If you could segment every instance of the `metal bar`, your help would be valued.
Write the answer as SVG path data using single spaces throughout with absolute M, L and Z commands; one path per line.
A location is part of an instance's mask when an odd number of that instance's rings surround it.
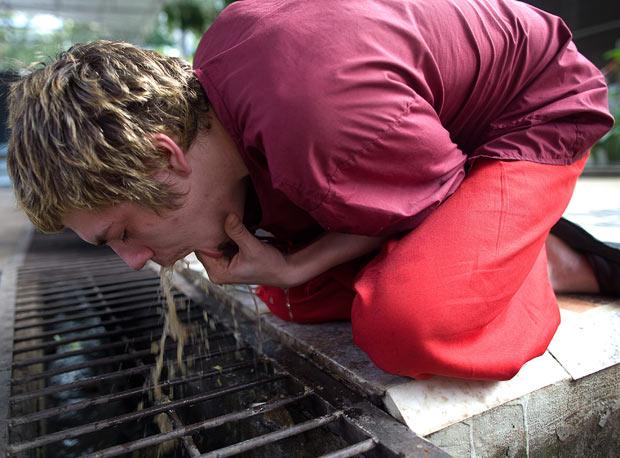
M 111 282 L 104 285 L 99 282 L 94 283 L 92 282 L 88 285 L 72 283 L 71 287 L 51 288 L 46 291 L 36 291 L 27 294 L 21 291 L 19 295 L 19 304 L 35 301 L 40 302 L 45 302 L 74 296 L 77 294 L 83 295 L 98 294 L 102 294 L 109 291 L 113 291 L 129 289 L 133 285 L 143 285 L 141 284 L 155 285 L 159 285 L 159 279 L 152 277 L 146 278 L 135 278 L 130 280 L 122 281 L 118 278 L 115 282 Z
M 107 275 L 96 279 L 90 278 L 82 280 L 66 281 L 54 281 L 47 284 L 40 282 L 36 282 L 31 285 L 20 286 L 20 297 L 30 297 L 34 299 L 51 294 L 62 292 L 72 289 L 90 287 L 97 284 L 101 286 L 117 283 L 122 279 L 121 283 L 126 283 L 129 281 L 153 279 L 153 275 L 147 276 L 146 273 L 137 272 L 133 273 L 115 273 L 111 275 Z
M 15 343 L 25 342 L 35 340 L 43 339 L 52 336 L 70 334 L 81 331 L 85 331 L 102 327 L 136 321 L 137 318 L 145 321 L 158 320 L 162 317 L 156 316 L 146 314 L 141 316 L 124 318 L 115 318 L 93 324 L 83 325 L 68 328 L 59 330 L 46 331 L 26 337 L 16 337 L 14 340 Z M 68 318 L 67 321 L 74 321 Z M 194 314 L 194 316 L 199 316 L 201 315 Z
M 239 391 L 247 389 L 266 383 L 270 383 L 286 377 L 285 375 L 274 375 L 276 376 L 259 379 L 255 381 L 243 384 L 225 388 L 206 394 L 200 394 L 179 400 L 173 401 L 164 405 L 155 406 L 136 412 L 120 415 L 109 419 L 97 421 L 83 425 L 41 436 L 33 440 L 18 443 L 8 446 L 9 453 L 19 453 L 34 448 L 50 444 L 58 441 L 73 438 L 85 434 L 120 425 L 127 422 L 158 414 L 174 408 L 193 405 L 202 402 Z
M 85 368 L 94 368 L 98 366 L 119 363 L 125 361 L 130 361 L 143 356 L 153 356 L 150 349 L 146 349 L 130 353 L 95 359 L 85 362 L 69 365 L 54 369 L 49 370 L 34 374 L 30 376 L 18 379 L 13 379 L 12 382 L 14 385 L 27 383 L 41 379 L 47 379 L 52 376 Z M 166 350 L 176 348 L 176 344 L 173 343 L 173 346 L 166 345 Z
M 117 355 L 93 359 L 84 362 L 63 366 L 58 368 L 40 372 L 24 378 L 16 379 L 12 379 L 12 384 L 22 384 L 31 382 L 35 380 L 46 379 L 52 376 L 85 368 L 94 368 L 103 365 L 114 364 L 125 361 L 137 359 L 144 356 L 154 357 L 150 348 L 145 350 L 133 351 L 128 354 Z M 177 346 L 176 342 L 169 342 L 164 349 L 167 352 L 171 350 L 176 350 Z M 198 347 L 198 344 L 188 344 L 183 347 L 189 350 Z M 195 357 L 191 353 L 189 356 Z
M 97 263 L 91 263 L 93 267 L 87 266 L 73 265 L 77 262 L 75 259 L 70 261 L 71 267 L 60 265 L 56 262 L 49 266 L 39 272 L 20 272 L 26 280 L 25 282 L 32 283 L 33 287 L 37 285 L 43 285 L 51 283 L 64 283 L 72 279 L 88 278 L 90 274 L 98 276 L 109 275 L 106 271 L 113 269 L 119 270 L 124 267 L 128 273 L 140 273 L 153 275 L 152 271 L 144 270 L 134 271 L 125 266 L 120 263 L 113 264 L 109 262 Z M 57 278 L 51 277 L 47 274 L 53 275 Z M 31 281 L 32 278 L 36 281 Z
M 49 282 L 59 279 L 69 279 L 86 278 L 90 275 L 101 274 L 105 272 L 109 273 L 113 271 L 129 271 L 128 267 L 120 263 L 111 263 L 109 262 L 100 264 L 96 262 L 89 263 L 85 263 L 81 265 L 73 265 L 77 261 L 69 259 L 66 259 L 61 262 L 55 261 L 46 266 L 42 266 L 32 270 L 24 270 L 20 269 L 20 273 L 19 285 L 38 282 L 40 281 Z M 70 263 L 73 264 L 67 268 L 65 264 Z
M 376 441 L 372 438 L 352 445 L 337 451 L 322 455 L 320 458 L 347 458 L 352 457 L 371 450 L 376 446 Z
M 168 433 L 161 433 L 128 443 L 101 450 L 83 458 L 107 458 L 121 455 L 144 448 L 157 445 L 166 441 L 184 436 L 200 430 L 209 429 L 220 426 L 224 424 L 245 419 L 257 415 L 276 410 L 299 401 L 308 396 L 311 393 L 303 393 L 303 394 L 286 398 L 259 406 L 250 408 L 242 411 L 234 412 L 213 418 L 180 428 L 174 430 Z
M 36 301 L 32 301 L 22 302 L 17 304 L 17 308 L 20 312 L 24 311 L 33 310 L 50 309 L 80 304 L 94 300 L 100 300 L 104 299 L 103 295 L 97 292 L 90 292 L 86 294 L 73 295 L 69 298 L 54 299 L 52 300 L 43 302 L 39 301 L 36 302 L 37 305 L 29 308 L 24 306 Z M 154 285 L 136 288 L 132 288 L 131 291 L 142 293 L 150 291 L 156 294 L 159 290 L 159 286 Z M 122 297 L 126 295 L 125 291 L 108 292 L 105 296 L 106 299 L 110 299 Z
M 48 304 L 29 307 L 16 307 L 16 313 L 22 313 L 30 311 L 36 311 L 40 312 L 43 308 L 46 311 L 54 309 L 64 308 L 93 301 L 98 301 L 122 298 L 124 299 L 128 297 L 127 293 L 118 292 L 120 293 L 111 293 L 106 295 L 106 298 L 91 298 L 88 300 L 85 298 L 77 298 L 72 301 L 53 301 L 56 302 L 63 302 L 61 303 L 52 305 Z M 158 292 L 158 288 L 148 287 L 132 289 L 133 295 L 146 293 L 157 294 Z
M 47 289 L 56 288 L 64 286 L 70 286 L 77 283 L 82 285 L 95 283 L 100 280 L 104 280 L 114 276 L 140 274 L 134 271 L 129 272 L 121 269 L 109 267 L 103 267 L 96 270 L 84 270 L 77 272 L 69 272 L 63 273 L 52 267 L 50 270 L 54 270 L 54 273 L 50 272 L 38 274 L 30 279 L 19 277 L 18 286 L 29 294 L 41 289 Z M 146 272 L 141 273 L 146 274 Z
M 76 292 L 87 294 L 92 290 L 98 293 L 103 293 L 107 291 L 115 291 L 119 289 L 127 289 L 129 285 L 154 284 L 159 284 L 159 279 L 152 276 L 148 277 L 124 279 L 117 276 L 115 280 L 111 280 L 107 283 L 97 282 L 91 282 L 87 285 L 75 282 L 73 282 L 69 285 L 64 285 L 51 287 L 44 290 L 34 290 L 31 292 L 27 292 L 20 290 L 19 295 L 19 302 L 22 303 L 32 301 L 50 301 L 54 299 L 66 297 Z
M 157 279 L 153 274 L 146 272 L 139 271 L 137 272 L 128 272 L 120 276 L 118 274 L 108 275 L 98 278 L 96 282 L 91 277 L 86 281 L 57 281 L 52 284 L 43 287 L 40 281 L 28 287 L 20 287 L 20 297 L 31 296 L 37 297 L 67 291 L 67 288 L 90 287 L 94 285 L 103 286 L 124 283 L 140 280 Z
M 41 263 L 31 267 L 25 266 L 20 269 L 20 273 L 25 278 L 40 278 L 44 281 L 49 281 L 49 277 L 43 274 L 50 273 L 59 276 L 64 273 L 68 276 L 79 277 L 99 269 L 105 269 L 109 270 L 113 268 L 118 269 L 124 268 L 128 271 L 132 271 L 116 256 L 110 258 L 104 257 L 100 259 L 96 257 L 81 260 L 81 256 L 79 255 L 69 259 L 56 257 L 52 260 L 46 263 Z
M 64 391 L 71 390 L 88 386 L 119 378 L 145 373 L 150 371 L 152 365 L 147 366 L 139 366 L 121 370 L 82 379 L 78 381 L 66 384 L 54 385 L 38 390 L 12 396 L 9 399 L 12 404 L 29 400 L 37 397 L 50 395 Z
M 14 350 L 14 354 L 38 350 L 55 348 L 61 346 L 80 341 L 97 340 L 97 339 L 114 337 L 120 335 L 135 333 L 140 331 L 162 327 L 160 322 L 159 324 L 138 326 L 131 328 L 85 336 L 80 336 L 73 338 L 64 339 L 20 348 Z
M 93 398 L 43 410 L 19 417 L 10 418 L 9 423 L 11 426 L 15 426 L 41 420 L 69 412 L 80 410 L 89 407 L 116 401 L 143 393 L 154 388 L 154 386 L 141 386 L 141 387 L 110 394 L 98 396 Z M 253 366 L 253 362 L 242 362 L 216 370 L 198 373 L 185 377 L 181 377 L 163 382 L 155 386 L 162 388 L 195 381 L 224 373 L 233 372 L 240 369 Z
M 79 331 L 85 331 L 98 328 L 104 326 L 116 325 L 139 320 L 147 320 L 160 319 L 160 317 L 152 314 L 141 314 L 128 317 L 118 318 L 114 318 L 96 323 L 71 327 L 67 328 L 41 332 L 37 334 L 26 337 L 18 337 L 14 338 L 14 343 L 24 342 L 28 341 L 41 339 L 47 337 L 75 333 Z M 189 314 L 189 319 L 191 320 L 202 317 L 202 314 L 198 309 Z M 67 318 L 66 321 L 76 321 L 71 318 Z M 158 308 L 154 304 L 153 309 Z
M 19 368 L 34 364 L 38 364 L 69 357 L 92 353 L 98 353 L 102 351 L 125 346 L 133 345 L 140 342 L 157 340 L 161 335 L 161 333 L 156 333 L 151 335 L 132 338 L 119 342 L 102 345 L 98 345 L 97 347 L 71 351 L 18 361 L 13 361 L 13 368 Z M 208 341 L 217 340 L 224 337 L 234 336 L 231 332 L 222 331 L 220 332 L 209 333 L 208 337 Z
M 313 419 L 300 424 L 246 440 L 241 442 L 200 455 L 200 458 L 226 457 L 252 450 L 271 443 L 302 433 L 317 428 L 334 421 L 342 415 L 342 411 L 338 411 L 315 419 Z
M 190 457 L 194 458 L 200 456 L 200 452 L 196 446 L 192 436 L 190 435 L 186 435 L 181 438 L 186 450 Z M 166 413 L 172 418 L 173 427 L 176 429 L 181 428 L 185 426 L 184 424 L 178 415 L 175 410 L 171 410 Z
M 110 308 L 110 310 L 115 310 L 110 307 L 128 303 L 134 303 L 140 300 L 142 304 L 146 300 L 153 301 L 157 304 L 158 297 L 153 290 L 146 293 L 127 295 L 124 298 L 115 300 L 99 299 L 96 301 L 90 301 L 88 309 Z M 62 306 L 52 311 L 52 310 L 41 311 L 41 308 L 35 308 L 27 311 L 39 311 L 41 313 L 22 316 L 16 316 L 15 321 L 23 321 L 62 314 L 69 314 L 72 312 L 78 314 L 83 311 L 83 309 L 79 309 L 74 306 Z M 177 298 L 180 294 L 175 292 L 174 297 Z M 65 318 L 68 319 L 74 315 L 69 315 Z
M 20 368 L 35 364 L 39 364 L 70 357 L 93 353 L 98 353 L 103 351 L 121 347 L 127 347 L 136 343 L 147 341 L 151 341 L 158 338 L 160 335 L 143 336 L 103 345 L 99 345 L 95 347 L 88 348 L 47 355 L 40 357 L 35 357 L 13 362 L 13 368 Z
M 89 260 L 95 258 L 99 258 L 107 260 L 114 260 L 121 262 L 111 249 L 107 250 L 93 249 L 93 247 L 84 246 L 82 247 L 76 246 L 70 247 L 64 246 L 57 250 L 56 251 L 57 255 L 53 258 L 64 260 L 75 258 L 82 260 Z M 48 253 L 36 253 L 38 247 L 33 245 L 31 250 L 27 257 L 28 262 L 26 265 L 27 268 L 35 267 L 50 262 Z M 48 237 L 44 235 L 42 236 L 38 236 L 39 239 Z M 42 248 L 50 248 L 48 246 Z
M 48 327 L 55 324 L 64 323 L 67 321 L 78 321 L 93 318 L 101 317 L 109 315 L 117 315 L 126 312 L 137 311 L 150 308 L 156 308 L 160 307 L 159 304 L 154 304 L 153 301 L 145 301 L 129 306 L 116 308 L 97 312 L 90 312 L 73 316 L 47 320 L 43 320 L 39 322 L 25 325 L 15 326 L 14 331 L 20 331 L 26 329 L 41 327 Z
M 88 386 L 119 378 L 150 371 L 154 364 L 146 365 L 119 370 L 87 378 L 74 382 L 46 387 L 39 390 L 13 396 L 9 398 L 11 403 L 22 402 L 37 397 Z M 209 355 L 200 356 L 195 358 L 196 361 L 203 359 L 207 359 L 239 351 L 250 351 L 250 347 L 242 347 L 239 349 L 235 348 L 228 348 L 210 352 Z
M 30 274 L 34 274 L 40 271 L 45 271 L 55 267 L 59 272 L 64 270 L 75 272 L 83 268 L 91 265 L 95 268 L 109 264 L 114 264 L 128 268 L 118 257 L 113 255 L 100 257 L 96 255 L 89 256 L 82 253 L 76 253 L 76 255 L 71 257 L 67 256 L 55 256 L 50 261 L 46 256 L 44 261 L 33 261 L 29 255 L 27 264 L 19 268 L 19 273 L 25 275 Z M 67 262 L 71 262 L 71 265 L 67 265 Z

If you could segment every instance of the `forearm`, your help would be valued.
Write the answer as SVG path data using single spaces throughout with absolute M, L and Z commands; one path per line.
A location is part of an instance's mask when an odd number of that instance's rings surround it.
M 303 283 L 311 279 L 335 266 L 364 255 L 378 249 L 386 241 L 388 237 L 371 237 L 359 235 L 336 233 L 327 233 L 318 240 L 297 252 L 287 256 L 287 262 L 290 267 L 287 277 L 287 286 L 295 286 Z

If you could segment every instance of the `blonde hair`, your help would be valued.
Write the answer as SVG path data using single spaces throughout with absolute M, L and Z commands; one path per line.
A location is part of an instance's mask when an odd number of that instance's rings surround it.
M 176 139 L 186 152 L 201 126 L 207 127 L 208 101 L 189 64 L 177 58 L 163 56 L 155 52 L 138 48 L 128 43 L 101 40 L 85 44 L 79 44 L 60 54 L 56 60 L 35 70 L 11 85 L 9 95 L 9 139 L 7 164 L 17 200 L 35 226 L 46 232 L 62 230 L 62 218 L 68 211 L 86 209 L 95 210 L 123 202 L 134 202 L 157 211 L 163 208 L 176 208 L 179 194 L 153 178 L 154 172 L 165 166 L 168 158 L 156 148 L 152 136 L 157 133 L 164 133 Z

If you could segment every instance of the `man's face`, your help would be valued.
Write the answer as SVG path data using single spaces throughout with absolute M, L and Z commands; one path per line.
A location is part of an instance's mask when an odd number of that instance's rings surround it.
M 232 140 L 214 116 L 209 131 L 200 134 L 187 153 L 183 152 L 173 140 L 163 134 L 155 138 L 160 148 L 169 152 L 169 165 L 156 174 L 155 178 L 165 183 L 173 189 L 184 194 L 179 201 L 180 207 L 176 209 L 166 209 L 156 212 L 133 203 L 124 203 L 99 210 L 76 210 L 68 213 L 63 219 L 63 224 L 78 234 L 83 240 L 97 245 L 107 244 L 132 268 L 141 269 L 149 259 L 166 266 L 195 251 L 208 256 L 220 256 L 221 248 L 228 240 L 223 228 L 224 220 L 229 213 L 235 213 L 242 219 L 245 199 L 245 178 L 248 172 Z
M 209 210 L 203 207 L 201 216 L 193 217 L 186 207 L 174 210 L 166 210 L 158 214 L 151 210 L 132 203 L 124 203 L 100 211 L 78 210 L 70 213 L 65 219 L 65 225 L 73 230 L 84 240 L 97 245 L 108 245 L 133 269 L 141 269 L 149 259 L 163 266 L 171 265 L 177 260 L 197 250 L 214 256 L 218 256 L 218 247 L 225 239 L 222 228 L 221 216 L 217 208 Z

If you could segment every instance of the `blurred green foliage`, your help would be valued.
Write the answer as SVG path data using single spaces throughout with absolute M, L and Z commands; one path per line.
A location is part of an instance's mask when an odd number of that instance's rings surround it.
M 590 161 L 593 165 L 604 166 L 611 164 L 620 164 L 620 40 L 618 41 L 619 46 L 605 53 L 604 58 L 609 61 L 603 70 L 605 74 L 608 82 L 609 96 L 609 108 L 616 121 L 614 127 L 593 147 Z
M 66 49 L 75 43 L 93 40 L 102 36 L 102 31 L 93 23 L 82 23 L 68 19 L 63 21 L 63 26 L 49 33 L 42 33 L 28 24 L 22 27 L 12 25 L 12 14 L 0 11 L 0 70 L 18 70 L 34 62 L 45 61 L 59 52 Z
M 162 13 L 165 17 L 169 32 L 180 31 L 179 47 L 184 57 L 190 58 L 197 42 L 204 32 L 213 21 L 222 9 L 236 0 L 170 0 L 163 5 Z M 191 34 L 191 38 L 187 36 Z
M 62 51 L 79 42 L 86 42 L 98 39 L 118 39 L 109 35 L 95 23 L 78 22 L 70 19 L 63 19 L 59 28 L 52 31 L 39 31 L 33 21 L 34 15 L 21 15 L 27 19 L 25 23 L 16 24 L 14 12 L 0 10 L 0 71 L 17 71 L 35 62 L 48 61 Z M 139 44 L 166 53 L 179 54 L 190 60 L 198 40 L 220 11 L 235 0 L 169 0 L 164 4 L 151 33 Z

